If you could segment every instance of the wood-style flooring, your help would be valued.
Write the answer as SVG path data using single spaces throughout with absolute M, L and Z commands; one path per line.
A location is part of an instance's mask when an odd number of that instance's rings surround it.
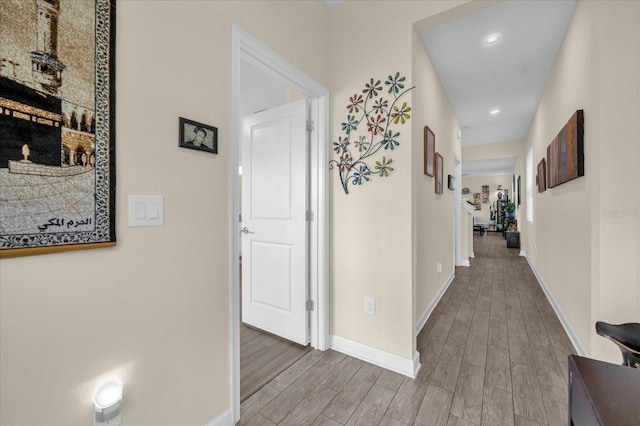
M 417 338 L 422 366 L 417 379 L 411 379 L 334 351 L 311 351 L 241 404 L 241 425 L 387 425 L 508 426 L 567 425 L 567 356 L 575 351 L 525 259 L 518 256 L 519 249 L 508 249 L 500 233 L 488 233 L 474 238 L 475 257 L 469 267 L 456 268 L 456 276 Z
M 245 400 L 282 372 L 292 365 L 310 350 L 310 346 L 304 347 L 284 339 L 256 329 L 241 323 L 240 328 L 240 391 L 241 401 Z

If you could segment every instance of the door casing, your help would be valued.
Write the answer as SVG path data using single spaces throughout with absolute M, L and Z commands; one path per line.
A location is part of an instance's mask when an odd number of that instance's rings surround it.
M 241 87 L 240 74 L 241 58 L 250 58 L 255 64 L 256 60 L 267 72 L 276 73 L 292 87 L 304 94 L 310 101 L 310 118 L 313 123 L 313 129 L 310 134 L 309 163 L 310 180 L 309 191 L 309 207 L 313 214 L 309 230 L 309 297 L 315 307 L 309 317 L 311 346 L 320 350 L 327 350 L 329 343 L 329 213 L 328 170 L 328 137 L 329 93 L 327 89 L 295 67 L 233 23 L 231 33 L 231 131 L 229 179 L 230 190 L 229 239 L 229 258 L 230 372 L 230 401 L 233 424 L 240 420 L 240 331 L 239 262 L 238 255 L 240 251 L 239 222 L 239 186 L 238 171 L 240 163 L 241 134 L 240 99 Z

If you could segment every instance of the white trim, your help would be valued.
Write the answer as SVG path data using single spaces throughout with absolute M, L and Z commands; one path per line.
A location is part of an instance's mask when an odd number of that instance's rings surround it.
M 230 265 L 229 279 L 230 297 L 230 403 L 233 423 L 239 421 L 240 413 L 239 310 L 239 261 L 237 255 L 240 251 L 238 224 L 239 189 L 237 176 L 240 154 L 241 117 L 239 112 L 240 76 L 240 58 L 251 58 L 253 63 L 280 76 L 287 84 L 295 88 L 311 100 L 311 118 L 317 123 L 311 135 L 310 161 L 311 167 L 311 178 L 309 200 L 310 209 L 315 212 L 315 220 L 310 223 L 310 290 L 309 298 L 314 301 L 315 310 L 311 314 L 309 319 L 311 347 L 321 350 L 327 350 L 329 327 L 329 272 L 328 268 L 329 248 L 329 222 L 328 167 L 324 167 L 328 162 L 328 137 L 329 93 L 327 89 L 289 63 L 236 25 L 231 24 L 231 111 L 229 184 L 230 188 L 230 213 L 229 217 Z
M 460 267 L 461 266 L 470 267 L 471 265 L 470 266 L 470 261 L 468 259 L 460 261 L 462 262 L 461 263 Z
M 465 201 L 464 201 L 460 203 L 462 207 L 470 213 L 474 214 L 475 212 L 474 208 L 472 208 L 470 204 Z
M 232 410 L 227 410 L 215 418 L 208 422 L 205 426 L 233 426 L 234 424 L 232 420 L 231 411 Z
M 475 258 L 475 255 L 473 251 L 470 251 L 469 253 L 469 257 L 471 258 Z
M 564 329 L 571 341 L 580 356 L 588 356 L 588 354 L 584 347 L 570 325 L 562 311 L 555 301 L 548 287 L 528 257 L 526 259 L 538 282 L 546 296 L 554 311 L 558 317 Z
M 450 285 L 455 277 L 455 272 L 452 272 L 429 305 L 421 316 L 416 325 L 416 336 L 418 335 L 426 323 L 429 317 Z M 471 266 L 469 265 L 463 265 L 466 266 Z
M 420 354 L 416 351 L 412 360 L 369 346 L 334 335 L 330 335 L 331 349 L 348 355 L 361 360 L 412 378 L 416 378 L 421 366 L 420 362 Z
M 521 250 L 519 254 L 519 256 L 524 257 L 526 258 L 527 256 L 527 252 L 523 250 Z
M 464 260 L 462 260 L 462 254 L 461 250 L 462 242 L 461 228 L 462 216 L 462 209 L 461 204 L 462 200 L 461 191 L 457 188 L 461 186 L 461 162 L 457 154 L 454 152 L 453 169 L 454 182 L 457 186 L 454 191 L 454 195 L 453 199 L 454 205 L 454 263 L 455 266 L 464 266 Z

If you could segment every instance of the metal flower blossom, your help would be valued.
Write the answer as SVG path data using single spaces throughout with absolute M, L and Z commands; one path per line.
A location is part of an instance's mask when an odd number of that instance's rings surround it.
M 362 185 L 365 181 L 369 181 L 371 173 L 370 171 L 365 164 L 360 165 L 360 166 L 358 171 L 354 172 L 353 184 L 358 185 Z
M 348 136 L 352 130 L 356 130 L 357 128 L 358 120 L 356 120 L 355 116 L 349 115 L 347 115 L 347 121 L 341 123 L 341 127 L 342 129 L 347 135 Z
M 403 81 L 404 82 L 405 81 L 405 77 L 401 77 L 399 73 L 400 72 L 396 72 L 395 76 L 393 76 L 389 75 L 387 81 L 385 81 L 385 85 L 389 86 L 388 93 L 392 93 L 392 92 L 396 94 L 400 92 L 404 87 Z
M 342 154 L 341 153 L 346 151 L 349 144 L 348 136 L 343 139 L 344 138 L 340 137 L 339 137 L 338 141 L 333 143 L 334 147 L 334 151 L 338 154 Z
M 411 108 L 407 106 L 406 102 L 403 104 L 401 108 L 399 108 L 396 106 L 393 107 L 393 112 L 391 113 L 391 117 L 393 120 L 394 124 L 397 124 L 399 120 L 403 124 L 404 124 L 406 119 L 407 121 L 410 117 L 410 114 L 408 114 L 411 110 Z
M 341 172 L 341 173 L 346 171 L 346 172 L 350 171 L 353 165 L 353 160 L 351 156 L 348 152 L 344 152 L 341 157 L 339 163 L 339 168 Z
M 349 105 L 347 105 L 347 110 L 348 108 L 349 113 L 357 113 L 359 112 L 361 107 L 360 106 L 363 102 L 363 97 L 362 95 L 354 94 L 353 96 L 349 98 Z
M 387 100 L 383 98 L 379 98 L 379 100 L 375 102 L 373 107 L 373 111 L 378 114 L 382 114 L 387 112 L 388 105 L 388 101 Z
M 389 172 L 394 170 L 393 168 L 388 165 L 394 160 L 390 159 L 387 160 L 385 156 L 382 157 L 382 162 L 380 162 L 376 161 L 375 169 L 377 170 L 378 174 L 382 177 L 387 177 Z
M 359 149 L 357 150 L 361 153 L 367 149 L 369 145 L 369 143 L 370 142 L 366 141 L 366 136 L 359 136 L 358 140 L 353 144 Z
M 381 81 L 377 80 L 374 84 L 374 80 L 375 79 L 371 78 L 369 83 L 365 84 L 365 88 L 362 92 L 367 95 L 368 99 L 370 99 L 378 95 L 378 91 L 382 91 L 382 86 L 380 85 Z
M 381 143 L 382 143 L 384 149 L 388 149 L 392 150 L 396 147 L 400 145 L 396 138 L 400 135 L 399 131 L 394 134 L 390 129 L 389 131 L 385 132 L 384 137 Z
M 337 141 L 332 144 L 338 158 L 329 162 L 330 169 L 336 168 L 345 194 L 349 193 L 349 184 L 360 186 L 371 181 L 373 176 L 388 177 L 394 168 L 389 165 L 394 161 L 386 156 L 373 158 L 381 149 L 388 150 L 393 150 L 400 145 L 400 132 L 395 129 L 396 126 L 403 125 L 409 120 L 411 108 L 404 102 L 399 106 L 400 98 L 415 87 L 405 88 L 405 77 L 396 71 L 395 75 L 390 75 L 384 84 L 388 87 L 388 94 L 386 98 L 380 79 L 371 78 L 365 85 L 361 95 L 356 93 L 348 98 L 346 121 L 341 121 L 341 129 L 345 136 L 339 136 Z M 369 166 L 368 161 L 373 161 L 373 167 Z

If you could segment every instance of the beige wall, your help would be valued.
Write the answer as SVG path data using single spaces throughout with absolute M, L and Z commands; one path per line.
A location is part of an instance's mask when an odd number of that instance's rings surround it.
M 418 86 L 406 99 L 413 110 L 411 120 L 400 128 L 400 147 L 383 154 L 393 159 L 394 172 L 387 178 L 374 177 L 368 184 L 351 188 L 348 195 L 344 194 L 336 171 L 331 172 L 331 334 L 411 360 L 415 352 L 414 279 L 414 255 L 413 234 L 415 230 L 412 181 L 416 143 L 422 140 L 422 127 L 428 118 L 415 114 L 423 95 L 416 91 L 425 90 L 423 77 L 414 75 L 412 65 L 415 42 L 411 25 L 419 18 L 425 18 L 465 2 L 380 1 L 376 2 L 346 2 L 331 11 L 330 45 L 332 112 L 331 140 L 336 141 L 342 134 L 339 124 L 347 118 L 345 106 L 353 93 L 360 93 L 371 78 L 385 80 L 388 75 L 398 72 L 407 77 L 406 83 Z M 447 265 L 452 265 L 452 219 L 444 217 L 452 210 L 444 210 L 431 218 L 434 224 L 441 218 L 449 229 L 445 241 L 439 235 L 430 241 L 434 250 L 429 256 L 437 256 Z M 376 315 L 364 315 L 364 296 L 376 298 Z M 451 173 L 450 158 L 448 154 L 444 173 Z M 416 136 L 414 119 L 419 121 L 420 132 Z M 365 23 L 362 30 L 355 30 L 354 23 Z
M 271 2 L 124 1 L 117 4 L 117 248 L 0 260 L 0 425 L 85 425 L 91 423 L 93 386 L 105 375 L 116 374 L 124 381 L 124 425 L 202 425 L 229 409 L 229 369 L 228 186 L 230 106 L 230 26 L 233 21 L 321 83 L 328 85 L 328 9 L 320 2 Z M 219 155 L 213 155 L 177 148 L 177 127 L 179 115 L 219 127 Z M 165 198 L 165 226 L 157 228 L 127 228 L 127 196 L 131 194 L 163 194 Z
M 456 117 L 430 60 L 417 33 L 413 34 L 413 69 L 414 83 L 417 87 L 413 94 L 413 110 L 415 119 L 412 124 L 413 133 L 412 142 L 413 176 L 413 236 L 414 252 L 413 265 L 415 272 L 415 321 L 420 319 L 445 283 L 454 272 L 454 191 L 447 189 L 447 176 L 454 173 L 454 157 L 460 160 L 461 156 L 460 140 L 455 137 L 459 127 Z M 435 194 L 435 177 L 424 175 L 424 150 L 423 129 L 426 124 L 434 132 L 436 151 L 443 156 L 443 194 Z M 437 262 L 442 263 L 442 272 L 437 271 Z
M 542 193 L 534 193 L 534 223 L 525 225 L 523 245 L 531 262 L 547 286 L 581 346 L 592 356 L 618 363 L 621 357 L 612 344 L 594 333 L 594 323 L 598 320 L 613 322 L 636 322 L 640 320 L 638 260 L 638 239 L 628 238 L 638 233 L 638 167 L 638 147 L 637 143 L 639 106 L 638 82 L 640 53 L 638 48 L 639 4 L 635 2 L 592 2 L 582 1 L 577 4 L 572 20 L 526 141 L 527 147 L 533 146 L 534 165 L 546 154 L 547 146 L 577 108 L 585 111 L 585 176 Z M 624 212 L 617 216 L 613 212 Z
M 520 140 L 518 141 L 503 142 L 481 145 L 476 145 L 464 147 L 462 150 L 464 161 L 471 161 L 497 159 L 508 158 L 521 157 L 524 144 L 524 141 Z
M 640 278 L 637 267 L 640 257 L 640 240 L 632 238 L 640 228 L 640 199 L 636 195 L 640 186 L 638 155 L 640 148 L 638 141 L 640 133 L 640 42 L 640 2 L 599 2 L 593 5 L 599 47 L 596 68 L 599 75 L 596 87 L 596 102 L 599 118 L 598 141 L 594 155 L 598 164 L 594 168 L 600 185 L 594 192 L 598 197 L 599 206 L 591 228 L 597 233 L 594 240 L 599 242 L 599 254 L 600 268 L 593 277 L 592 293 L 593 297 L 591 323 L 600 320 L 611 322 L 640 322 Z M 616 348 L 609 342 L 595 334 L 591 327 L 591 352 L 593 356 L 618 362 L 620 358 Z

